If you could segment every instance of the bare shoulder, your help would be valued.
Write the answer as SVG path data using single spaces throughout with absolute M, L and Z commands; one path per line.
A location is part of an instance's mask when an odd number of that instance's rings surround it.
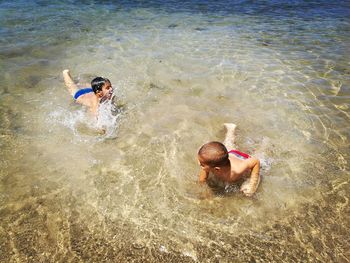
M 240 174 L 244 172 L 244 171 L 248 169 L 249 165 L 249 159 L 241 159 L 234 156 L 230 156 L 229 158 L 230 160 L 232 173 L 233 172 L 237 174 Z

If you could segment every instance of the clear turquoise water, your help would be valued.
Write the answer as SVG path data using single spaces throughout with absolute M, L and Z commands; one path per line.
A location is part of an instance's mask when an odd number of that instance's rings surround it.
M 256 3 L 249 1 L 184 2 L 166 1 L 135 2 L 91 1 L 30 1 L 0 1 L 0 8 L 0 180 L 0 245 L 2 262 L 192 262 L 302 261 L 343 262 L 349 260 L 349 121 L 350 74 L 349 59 L 349 4 L 345 2 L 267 1 Z M 198 169 L 195 153 L 201 145 L 210 140 L 224 140 L 223 122 L 233 122 L 238 125 L 237 140 L 240 149 L 258 155 L 263 162 L 263 181 L 254 199 L 248 199 L 235 192 L 235 188 L 210 198 L 203 198 L 205 190 L 196 184 Z M 75 79 L 83 86 L 98 74 L 111 78 L 119 102 L 124 105 L 118 116 L 102 116 L 109 126 L 107 135 L 97 135 L 94 123 L 80 106 L 73 103 L 64 86 L 60 71 L 69 67 Z

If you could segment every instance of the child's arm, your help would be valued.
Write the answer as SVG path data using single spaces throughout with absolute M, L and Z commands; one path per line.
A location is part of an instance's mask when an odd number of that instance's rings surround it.
M 63 75 L 64 81 L 67 88 L 71 95 L 74 96 L 74 95 L 78 89 L 77 85 L 74 82 L 72 78 L 68 69 L 64 69 L 62 73 Z
M 249 184 L 247 187 L 242 187 L 241 190 L 246 196 L 251 196 L 256 192 L 260 179 L 260 174 L 259 176 L 260 168 L 260 163 L 259 159 L 252 157 L 243 162 L 241 168 L 240 166 L 241 171 L 239 172 L 243 173 L 248 170 L 251 170 L 251 172 Z
M 201 187 L 200 199 L 206 199 L 211 198 L 213 197 L 213 193 L 210 188 L 207 187 L 203 188 Z M 201 169 L 199 176 L 199 182 L 201 186 L 204 186 L 204 183 L 206 183 L 209 173 L 207 172 L 203 169 Z
M 199 176 L 199 183 L 203 184 L 204 183 L 205 183 L 208 177 L 208 174 L 210 174 L 203 169 L 201 169 Z

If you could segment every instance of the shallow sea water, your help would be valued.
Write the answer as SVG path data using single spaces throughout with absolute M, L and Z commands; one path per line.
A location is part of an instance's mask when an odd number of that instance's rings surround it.
M 345 2 L 264 1 L 259 4 L 246 1 L 215 2 L 185 1 L 180 4 L 173 1 L 124 1 L 117 4 L 112 1 L 62 1 L 58 3 L 38 1 L 0 1 L 0 72 L 2 81 L 0 85 L 0 262 L 333 262 L 349 262 L 350 232 L 349 196 L 350 78 L 349 50 L 350 6 Z M 254 198 L 244 198 L 234 186 L 208 197 L 208 188 L 197 185 L 198 169 L 196 157 L 197 149 L 208 140 L 224 140 L 224 122 L 237 123 L 237 144 L 239 149 L 258 156 L 262 161 L 262 182 Z M 66 92 L 61 74 L 64 68 L 69 68 L 76 81 L 84 87 L 96 75 L 108 76 L 115 89 L 117 111 L 102 114 L 101 120 L 107 127 L 107 134 L 100 135 L 93 120 Z

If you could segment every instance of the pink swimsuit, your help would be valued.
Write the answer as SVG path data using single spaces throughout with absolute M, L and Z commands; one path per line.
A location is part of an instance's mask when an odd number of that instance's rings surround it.
M 247 159 L 251 157 L 249 154 L 244 153 L 237 150 L 231 150 L 227 153 L 232 154 L 233 154 L 237 157 L 241 159 Z

